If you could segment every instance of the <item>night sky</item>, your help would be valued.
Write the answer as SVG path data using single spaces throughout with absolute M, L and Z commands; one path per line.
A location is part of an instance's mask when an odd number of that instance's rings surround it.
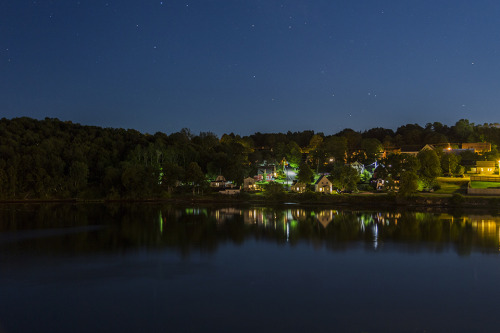
M 88 1 L 57 0 L 49 1 L 2 0 L 0 4 L 0 117 L 11 118 L 25 116 L 41 119 L 51 117 L 83 124 L 119 128 L 133 128 L 145 133 L 173 133 L 187 126 L 195 135 L 202 131 L 247 135 L 256 132 L 280 132 L 310 130 L 332 134 L 346 128 L 362 131 L 374 127 L 396 128 L 407 123 L 424 124 L 437 121 L 450 126 L 463 117 L 477 124 L 497 122 L 500 102 L 500 0 L 335 1 L 331 0 L 298 1 L 246 0 L 151 1 L 146 0 Z

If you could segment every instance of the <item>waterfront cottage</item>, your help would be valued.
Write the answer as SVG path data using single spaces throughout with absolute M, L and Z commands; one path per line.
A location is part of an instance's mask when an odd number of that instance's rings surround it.
M 218 175 L 215 181 L 211 181 L 210 186 L 213 188 L 224 188 L 226 184 L 226 180 L 224 176 L 220 175 Z
M 300 182 L 293 184 L 291 187 L 291 191 L 299 193 L 302 193 L 306 191 L 307 185 L 305 183 L 301 183 Z
M 315 186 L 315 192 L 326 193 L 332 193 L 332 185 L 331 181 L 325 176 L 323 175 L 316 181 Z
M 496 164 L 494 161 L 477 161 L 476 164 L 476 170 L 477 174 L 480 174 L 489 175 L 493 174 L 495 170 Z
M 243 180 L 243 190 L 246 191 L 252 191 L 256 190 L 256 183 L 255 179 L 251 177 L 248 177 Z

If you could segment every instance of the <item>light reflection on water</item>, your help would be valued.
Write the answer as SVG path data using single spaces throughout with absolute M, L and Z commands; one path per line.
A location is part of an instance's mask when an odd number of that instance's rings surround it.
M 425 228 L 435 228 L 435 224 L 442 228 L 441 233 L 446 232 L 451 238 L 439 240 L 446 241 L 453 241 L 453 232 L 467 232 L 472 237 L 483 241 L 491 251 L 494 243 L 496 251 L 500 250 L 500 217 L 488 215 L 473 215 L 455 216 L 445 213 L 417 213 L 344 211 L 332 209 L 305 209 L 297 208 L 278 211 L 263 207 L 254 207 L 250 209 L 227 208 L 217 209 L 212 212 L 206 210 L 186 211 L 194 215 L 214 216 L 219 225 L 243 216 L 244 224 L 253 225 L 265 229 L 272 229 L 277 232 L 285 230 L 287 243 L 290 239 L 291 233 L 300 233 L 300 224 L 315 225 L 324 232 L 330 228 L 336 229 L 334 225 L 343 224 L 355 229 L 359 227 L 359 234 L 369 233 L 372 237 L 372 246 L 375 250 L 388 235 L 397 236 L 396 230 L 404 230 L 409 224 L 416 229 L 411 233 L 404 234 L 409 239 L 420 240 L 424 231 L 428 231 L 427 236 L 435 240 L 437 235 L 430 233 L 438 230 L 426 230 Z
M 493 331 L 496 327 L 496 306 L 500 293 L 497 287 L 500 276 L 499 258 L 500 217 L 477 214 L 419 213 L 404 211 L 359 211 L 286 205 L 282 208 L 260 207 L 181 207 L 154 205 L 78 206 L 71 205 L 41 206 L 0 206 L 0 326 L 8 332 L 86 332 L 91 331 L 124 332 L 152 331 L 185 332 L 213 331 L 224 332 L 305 332 L 356 332 Z

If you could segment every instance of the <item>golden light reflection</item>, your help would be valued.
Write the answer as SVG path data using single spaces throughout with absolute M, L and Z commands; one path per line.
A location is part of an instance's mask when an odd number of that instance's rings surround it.
M 334 217 L 337 213 L 337 211 L 333 210 L 322 210 L 316 214 L 316 218 L 321 225 L 325 228 L 327 227 L 330 222 L 332 222 L 332 221 Z
M 500 218 L 489 215 L 480 215 L 454 216 L 450 214 L 444 214 L 397 212 L 367 212 L 341 211 L 329 209 L 305 209 L 295 206 L 285 209 L 277 209 L 266 207 L 254 207 L 250 209 L 226 208 L 212 210 L 190 209 L 185 212 L 190 215 L 204 215 L 215 219 L 217 224 L 222 225 L 236 221 L 243 221 L 245 225 L 257 227 L 275 231 L 285 236 L 287 240 L 296 240 L 303 232 L 321 232 L 328 229 L 337 232 L 352 223 L 351 230 L 357 230 L 361 233 L 373 233 L 375 248 L 385 240 L 400 235 L 402 229 L 404 237 L 419 239 L 427 237 L 429 228 L 442 228 L 442 233 L 439 237 L 444 241 L 461 242 L 464 233 L 469 232 L 473 235 L 471 244 L 500 251 Z M 165 216 L 160 213 L 158 220 L 160 234 L 165 230 L 166 221 Z M 311 229 L 312 224 L 316 227 Z
M 489 216 L 471 216 L 470 220 L 472 227 L 481 238 L 489 240 L 494 240 L 498 245 L 499 252 L 500 250 L 500 218 L 493 218 Z

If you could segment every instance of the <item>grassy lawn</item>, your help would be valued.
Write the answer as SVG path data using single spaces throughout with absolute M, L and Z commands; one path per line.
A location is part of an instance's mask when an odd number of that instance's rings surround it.
M 475 182 L 471 182 L 471 188 L 483 189 L 490 188 L 500 188 L 500 182 L 487 182 L 473 181 Z
M 446 194 L 450 194 L 463 192 L 467 187 L 468 181 L 469 183 L 469 178 L 442 177 L 438 177 L 437 180 L 441 188 L 434 193 Z

